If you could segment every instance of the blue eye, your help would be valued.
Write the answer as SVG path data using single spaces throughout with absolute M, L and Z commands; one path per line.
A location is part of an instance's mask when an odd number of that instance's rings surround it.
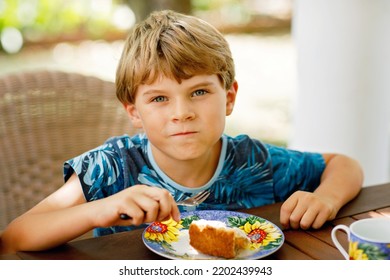
M 208 92 L 205 90 L 197 90 L 193 92 L 192 95 L 193 96 L 201 96 L 206 94 Z
M 167 98 L 163 96 L 158 96 L 154 98 L 151 100 L 154 102 L 162 102 L 167 100 Z

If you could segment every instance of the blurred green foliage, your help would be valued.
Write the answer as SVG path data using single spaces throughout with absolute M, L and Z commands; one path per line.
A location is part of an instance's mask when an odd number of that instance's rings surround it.
M 22 30 L 29 29 L 33 29 L 51 34 L 55 34 L 64 30 L 74 30 L 80 26 L 102 22 L 106 25 L 109 24 L 107 14 L 96 14 L 92 13 L 94 4 L 101 2 L 102 1 L 74 0 L 63 1 L 61 0 L 0 0 L 0 29 L 11 26 Z
M 155 9 L 172 9 L 187 13 L 191 13 L 208 21 L 222 31 L 229 32 L 241 32 L 260 31 L 262 27 L 278 26 L 281 22 L 273 22 L 266 18 L 258 18 L 260 4 L 265 3 L 272 6 L 272 0 L 148 0 L 0 0 L 0 48 L 7 51 L 6 44 L 18 51 L 17 44 L 20 48 L 27 44 L 36 43 L 40 44 L 49 43 L 56 43 L 64 41 L 96 40 L 98 39 L 111 40 L 125 37 L 128 29 L 138 20 L 142 19 Z M 288 3 L 293 0 L 278 0 Z M 262 5 L 260 11 L 266 6 Z
M 118 9 L 126 5 L 117 0 L 18 0 L 0 0 L 0 34 L 7 28 L 13 28 L 19 30 L 25 41 L 30 42 L 50 41 L 65 37 L 81 37 L 95 39 L 100 38 L 109 32 L 116 32 L 121 30 L 114 20 L 114 16 Z
M 195 9 L 198 10 L 204 10 L 204 11 L 208 10 L 219 9 L 224 6 L 232 6 L 236 4 L 241 5 L 242 5 L 242 1 L 238 0 L 212 0 L 214 1 L 206 0 L 192 0 L 192 4 Z

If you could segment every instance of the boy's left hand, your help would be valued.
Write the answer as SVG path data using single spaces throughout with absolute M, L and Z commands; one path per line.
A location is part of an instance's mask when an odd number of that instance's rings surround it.
M 283 227 L 288 228 L 299 229 L 297 228 L 307 229 L 311 227 L 315 229 L 319 228 L 327 221 L 335 218 L 337 210 L 331 200 L 327 198 L 314 193 L 302 191 L 296 191 L 282 205 L 280 213 L 280 221 Z

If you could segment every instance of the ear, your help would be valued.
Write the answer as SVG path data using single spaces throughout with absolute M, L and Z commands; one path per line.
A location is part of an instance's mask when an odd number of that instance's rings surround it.
M 139 129 L 143 128 L 142 121 L 137 110 L 135 105 L 133 104 L 124 104 L 125 109 L 134 127 Z
M 236 80 L 235 79 L 231 87 L 227 92 L 226 105 L 226 116 L 230 116 L 233 111 L 237 94 L 238 88 L 238 84 Z

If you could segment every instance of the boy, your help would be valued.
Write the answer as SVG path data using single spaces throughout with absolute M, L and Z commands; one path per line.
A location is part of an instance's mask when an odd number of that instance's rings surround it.
M 9 225 L 2 235 L 3 252 L 22 250 L 42 250 L 62 244 L 93 229 L 100 235 L 126 230 L 146 223 L 169 218 L 179 220 L 180 214 L 175 202 L 194 195 L 202 190 L 209 189 L 212 195 L 196 209 L 221 209 L 232 210 L 254 207 L 285 200 L 281 209 L 280 218 L 282 226 L 294 228 L 319 228 L 328 220 L 333 219 L 340 208 L 357 195 L 362 186 L 363 174 L 357 162 L 343 155 L 310 153 L 304 153 L 268 145 L 244 135 L 233 138 L 224 134 L 225 118 L 232 113 L 238 88 L 235 77 L 233 60 L 227 42 L 217 30 L 202 20 L 170 11 L 160 11 L 152 14 L 148 19 L 136 26 L 128 38 L 117 71 L 117 96 L 123 105 L 134 126 L 143 129 L 145 133 L 133 136 L 114 137 L 101 146 L 66 162 L 64 167 L 65 185 Z M 120 214 L 126 214 L 131 218 L 126 220 L 120 219 Z

